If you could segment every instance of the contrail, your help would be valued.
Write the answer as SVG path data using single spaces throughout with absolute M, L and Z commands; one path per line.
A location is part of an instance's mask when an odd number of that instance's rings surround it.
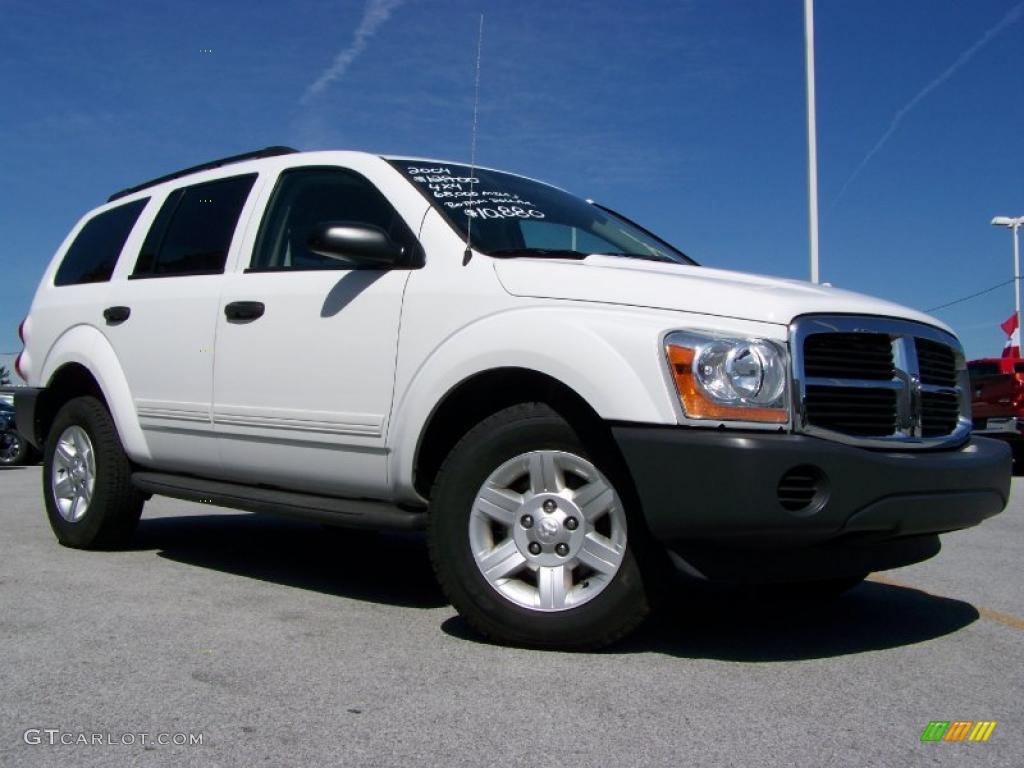
M 863 159 L 843 185 L 832 203 L 833 207 L 870 161 L 881 149 L 896 131 L 904 118 L 917 104 L 951 77 L 974 57 L 976 53 L 1007 27 L 1021 19 L 1024 14 L 1024 1 L 1011 9 L 996 25 L 991 28 L 976 42 L 961 54 L 950 67 L 929 83 L 895 114 L 885 132 Z
M 307 88 L 301 100 L 303 104 L 307 103 L 317 94 L 321 92 L 332 82 L 342 77 L 355 59 L 366 49 L 368 42 L 380 26 L 388 20 L 392 13 L 405 0 L 368 0 L 360 23 L 349 46 L 337 54 L 331 65 Z

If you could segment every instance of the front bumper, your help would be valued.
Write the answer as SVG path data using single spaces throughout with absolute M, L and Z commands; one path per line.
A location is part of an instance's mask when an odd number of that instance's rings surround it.
M 956 450 L 891 452 L 862 449 L 803 435 L 698 430 L 690 428 L 623 425 L 611 428 L 631 473 L 649 531 L 706 576 L 728 578 L 818 578 L 895 567 L 930 557 L 939 550 L 936 534 L 972 526 L 1000 512 L 1008 501 L 1011 476 L 1010 449 L 1001 442 L 975 437 Z M 800 476 L 817 476 L 812 502 L 802 508 L 787 510 L 780 495 L 780 481 L 794 468 Z

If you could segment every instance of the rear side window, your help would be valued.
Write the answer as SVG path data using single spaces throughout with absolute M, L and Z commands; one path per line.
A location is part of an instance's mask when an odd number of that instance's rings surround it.
M 229 247 L 242 209 L 256 178 L 256 174 L 248 174 L 178 189 L 169 195 L 156 218 L 145 240 L 134 270 L 132 278 L 223 273 Z
M 141 212 L 150 199 L 143 198 L 100 213 L 87 222 L 68 249 L 55 277 L 54 285 L 62 286 L 109 281 L 120 253 Z

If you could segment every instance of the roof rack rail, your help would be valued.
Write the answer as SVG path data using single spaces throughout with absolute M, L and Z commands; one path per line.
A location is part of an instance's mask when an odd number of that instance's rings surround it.
M 247 160 L 277 156 L 294 153 L 299 150 L 284 146 L 272 146 L 261 149 L 223 158 L 183 169 L 116 192 L 108 198 L 108 203 L 150 187 L 194 173 L 240 162 Z

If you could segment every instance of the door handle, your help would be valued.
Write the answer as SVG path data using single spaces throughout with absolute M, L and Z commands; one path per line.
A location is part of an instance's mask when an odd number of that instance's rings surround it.
M 103 310 L 103 315 L 108 325 L 116 325 L 121 323 L 129 318 L 131 311 L 129 307 L 125 306 L 112 306 Z
M 265 310 L 265 306 L 262 302 L 252 301 L 237 301 L 226 304 L 224 308 L 225 315 L 228 320 L 245 321 L 251 321 L 257 319 L 263 315 Z

